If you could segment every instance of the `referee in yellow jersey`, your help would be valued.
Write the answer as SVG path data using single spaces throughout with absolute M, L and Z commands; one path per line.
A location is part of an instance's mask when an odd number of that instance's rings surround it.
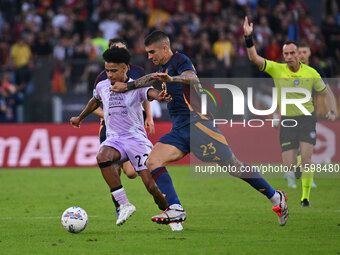
M 279 63 L 265 59 L 258 55 L 252 39 L 253 23 L 249 24 L 247 16 L 245 17 L 244 24 L 244 34 L 248 57 L 251 61 L 257 65 L 260 70 L 265 72 L 273 78 L 275 86 L 278 90 L 278 99 L 281 110 L 281 92 L 282 88 L 302 88 L 308 90 L 311 95 L 313 91 L 323 94 L 325 99 L 325 103 L 328 110 L 327 119 L 331 121 L 335 120 L 337 116 L 335 100 L 334 95 L 328 87 L 322 80 L 320 74 L 314 69 L 300 62 L 298 55 L 298 46 L 296 42 L 292 41 L 285 42 L 283 46 L 283 56 L 285 63 Z M 301 152 L 302 180 L 302 191 L 301 206 L 306 207 L 310 207 L 310 195 L 311 185 L 313 178 L 313 173 L 310 169 L 312 153 L 316 142 L 316 132 L 315 134 L 316 120 L 313 98 L 311 97 L 309 101 L 302 105 L 311 115 L 305 115 L 296 105 L 290 104 L 287 105 L 285 114 L 281 113 L 281 120 L 288 119 L 292 119 L 296 120 L 292 124 L 298 123 L 295 127 L 280 127 L 280 141 L 282 152 L 282 159 L 285 166 L 291 167 L 296 165 L 298 149 L 300 147 Z M 306 96 L 301 93 L 288 93 L 286 98 L 295 99 L 300 99 Z

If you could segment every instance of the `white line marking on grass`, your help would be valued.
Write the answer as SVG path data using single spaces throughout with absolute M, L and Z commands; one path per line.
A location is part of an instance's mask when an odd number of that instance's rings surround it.
M 35 217 L 0 217 L 0 220 L 6 220 L 23 219 L 32 220 L 49 219 L 53 219 L 62 218 L 58 216 L 37 216 Z M 101 216 L 96 215 L 91 216 L 93 215 L 89 216 L 89 218 L 97 218 Z

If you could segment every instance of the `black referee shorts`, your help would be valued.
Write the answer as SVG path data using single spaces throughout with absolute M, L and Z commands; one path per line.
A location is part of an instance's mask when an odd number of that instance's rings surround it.
M 299 142 L 304 142 L 309 143 L 315 145 L 316 143 L 316 123 L 317 121 L 314 113 L 310 116 L 304 116 L 306 115 L 291 117 L 281 117 L 281 124 L 284 119 L 283 123 L 285 126 L 280 125 L 280 143 L 282 152 L 290 150 L 299 148 Z M 289 126 L 294 126 L 296 122 L 297 126 L 293 127 L 286 127 Z M 289 121 L 290 118 L 296 121 Z

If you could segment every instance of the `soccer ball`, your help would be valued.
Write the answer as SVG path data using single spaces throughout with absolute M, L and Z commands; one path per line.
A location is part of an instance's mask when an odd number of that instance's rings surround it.
M 78 233 L 84 230 L 86 227 L 88 223 L 88 216 L 85 210 L 79 207 L 71 207 L 67 209 L 66 209 L 62 215 L 61 220 L 61 222 L 64 228 L 68 231 L 72 233 Z

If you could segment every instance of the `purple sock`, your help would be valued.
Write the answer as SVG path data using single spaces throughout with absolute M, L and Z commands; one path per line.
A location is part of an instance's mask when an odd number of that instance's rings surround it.
M 128 203 L 129 201 L 126 195 L 124 188 L 123 187 L 119 189 L 112 192 L 111 193 L 114 198 L 118 203 L 120 205 L 122 205 Z

